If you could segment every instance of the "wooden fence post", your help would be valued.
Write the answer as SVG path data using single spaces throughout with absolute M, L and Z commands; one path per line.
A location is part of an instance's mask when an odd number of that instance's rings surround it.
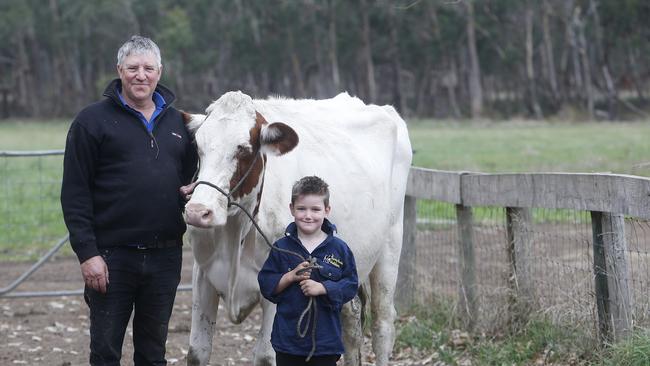
M 629 258 L 625 234 L 625 221 L 623 215 L 592 211 L 591 214 L 592 222 L 595 284 L 600 336 L 602 341 L 618 340 L 628 335 L 633 326 L 632 299 L 629 284 Z
M 471 207 L 460 205 L 456 205 L 456 209 L 459 235 L 459 264 L 461 281 L 459 291 L 459 316 L 469 330 L 473 329 L 476 325 L 478 306 L 476 288 L 475 261 L 473 235 L 473 216 Z
M 527 313 L 531 310 L 534 303 L 534 293 L 533 280 L 530 271 L 530 257 L 532 241 L 530 234 L 531 216 L 531 212 L 529 208 L 512 207 L 506 207 L 507 225 L 507 236 L 508 244 L 507 248 L 510 271 L 508 280 L 512 295 L 510 299 L 510 316 L 523 320 L 527 317 Z
M 406 311 L 422 299 L 415 299 L 417 291 L 415 282 L 417 266 L 416 267 L 417 253 L 416 239 L 417 229 L 417 198 L 407 195 L 404 202 L 403 233 L 403 240 L 398 272 L 397 288 L 395 294 L 395 303 L 397 310 L 401 312 Z

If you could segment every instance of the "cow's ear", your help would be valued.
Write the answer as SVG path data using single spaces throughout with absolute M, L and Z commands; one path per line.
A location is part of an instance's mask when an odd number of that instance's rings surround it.
M 282 155 L 294 149 L 298 145 L 299 139 L 297 133 L 289 126 L 281 122 L 275 122 L 273 123 L 264 125 L 261 130 L 261 135 L 260 139 L 262 148 L 265 153 L 276 155 Z
M 204 121 L 207 115 L 197 114 L 191 114 L 184 111 L 180 111 L 184 122 L 187 129 L 193 137 L 198 129 Z

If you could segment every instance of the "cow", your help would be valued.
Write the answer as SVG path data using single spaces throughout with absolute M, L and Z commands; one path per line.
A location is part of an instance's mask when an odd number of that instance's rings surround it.
M 405 122 L 391 106 L 368 105 L 345 92 L 326 100 L 298 100 L 278 98 L 255 100 L 241 92 L 228 92 L 212 103 L 203 114 L 185 114 L 187 126 L 195 138 L 200 162 L 197 180 L 209 183 L 197 185 L 185 207 L 185 220 L 188 225 L 187 238 L 192 247 L 194 259 L 191 331 L 187 365 L 207 365 L 211 354 L 218 306 L 221 300 L 230 321 L 240 324 L 259 302 L 263 312 L 262 323 L 253 352 L 253 365 L 275 365 L 275 355 L 269 340 L 276 306 L 261 296 L 256 277 L 270 250 L 263 236 L 272 240 L 280 237 L 291 220 L 289 205 L 292 184 L 305 175 L 318 175 L 330 185 L 331 208 L 330 218 L 355 255 L 359 280 L 367 290 L 372 318 L 372 345 L 378 366 L 387 365 L 395 338 L 394 319 L 396 314 L 393 301 L 402 241 L 403 205 L 412 152 Z M 361 365 L 362 330 L 361 325 L 362 300 L 358 296 L 342 308 L 342 321 L 345 365 Z M 242 207 L 254 217 L 264 236 L 256 230 Z M 239 207 L 227 204 L 234 201 Z

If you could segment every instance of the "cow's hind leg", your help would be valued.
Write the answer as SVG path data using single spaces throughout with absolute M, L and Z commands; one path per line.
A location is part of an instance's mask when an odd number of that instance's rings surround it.
M 383 252 L 370 274 L 371 296 L 372 334 L 372 344 L 376 359 L 376 366 L 384 366 L 388 365 L 388 361 L 393 347 L 395 336 L 395 331 L 394 322 L 396 314 L 394 306 L 394 296 L 399 260 L 399 249 L 393 246 L 389 246 Z
M 344 361 L 344 366 L 362 366 L 361 349 L 363 341 L 363 328 L 362 319 L 363 305 L 360 296 L 364 296 L 361 289 L 359 295 L 354 297 L 354 299 L 344 305 L 341 314 L 343 333 L 343 342 L 345 350 Z
M 209 361 L 212 349 L 212 342 L 215 329 L 219 300 L 218 294 L 201 268 L 195 263 L 193 269 L 193 274 L 192 283 L 193 287 L 192 294 L 192 319 L 190 335 L 190 344 L 187 359 L 187 366 L 205 366 Z

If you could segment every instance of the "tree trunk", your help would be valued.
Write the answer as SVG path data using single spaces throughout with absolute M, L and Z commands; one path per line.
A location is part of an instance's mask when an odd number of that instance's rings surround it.
M 483 102 L 483 93 L 481 83 L 481 73 L 476 46 L 475 29 L 475 22 L 473 0 L 464 1 L 466 7 L 467 19 L 466 27 L 468 47 L 469 63 L 469 90 L 471 113 L 472 118 L 478 118 L 482 116 Z
M 339 69 L 337 51 L 337 39 L 336 16 L 336 0 L 328 0 L 328 35 L 329 45 L 328 54 L 331 70 L 331 74 L 334 92 L 337 93 L 340 91 L 341 87 L 340 73 Z
M 389 50 L 393 75 L 392 91 L 393 97 L 392 105 L 402 114 L 406 114 L 404 96 L 402 92 L 402 87 L 401 64 L 399 56 L 397 27 L 398 28 L 397 20 L 395 14 L 395 7 L 391 6 L 389 9 L 390 44 L 390 48 Z
M 450 62 L 449 66 L 449 70 L 444 78 L 448 79 L 445 81 L 447 92 L 448 98 L 452 112 L 452 115 L 456 118 L 460 118 L 461 114 L 460 109 L 457 102 L 456 93 L 456 88 L 458 84 L 457 69 L 455 60 L 452 56 L 449 60 Z
M 441 82 L 446 92 L 451 116 L 455 118 L 461 118 L 461 113 L 457 102 L 456 93 L 456 89 L 458 85 L 458 73 L 456 64 L 455 51 L 447 48 L 443 55 L 443 61 L 444 69 L 442 70 L 443 74 L 441 78 Z M 440 23 L 439 23 L 435 6 L 427 3 L 428 14 L 432 25 L 434 38 L 438 44 L 442 46 L 444 43 L 440 30 Z M 430 70 L 431 66 L 430 56 L 428 56 L 426 65 L 427 69 L 426 75 L 430 78 L 431 72 Z
M 587 109 L 590 119 L 594 119 L 595 115 L 594 97 L 591 74 L 591 66 L 589 58 L 588 47 L 585 35 L 585 26 L 584 22 L 581 18 L 581 12 L 580 7 L 576 7 L 576 11 L 574 13 L 574 23 L 577 30 L 578 47 L 581 65 L 583 70 L 584 90 Z
M 603 41 L 603 31 L 599 15 L 597 1 L 591 0 L 590 3 L 590 11 L 593 16 L 596 33 L 596 47 L 598 56 L 597 61 L 601 66 L 605 86 L 607 91 L 608 119 L 613 120 L 617 118 L 618 94 L 611 76 L 610 72 L 608 52 Z
M 361 53 L 362 61 L 365 67 L 366 83 L 366 102 L 375 103 L 377 102 L 377 91 L 374 73 L 374 65 L 372 57 L 370 30 L 370 24 L 369 20 L 367 0 L 360 0 L 360 8 L 362 21 L 361 38 Z
M 17 107 L 20 113 L 26 112 L 28 107 L 27 102 L 29 100 L 28 95 L 30 94 L 28 76 L 29 78 L 29 65 L 30 65 L 26 47 L 27 37 L 23 34 L 18 42 L 17 58 L 15 76 L 17 88 L 17 97 L 14 103 Z M 40 103 L 34 103 L 37 105 Z
M 326 31 L 319 20 L 321 15 L 317 7 L 312 3 L 305 6 L 308 15 L 309 21 L 313 28 L 312 35 L 311 33 L 313 48 L 312 63 L 306 67 L 306 91 L 308 95 L 321 99 L 331 95 L 330 88 L 330 83 L 326 82 L 327 78 L 327 56 L 324 56 L 324 52 L 323 41 L 327 42 L 329 40 L 324 39 Z
M 302 73 L 302 67 L 300 59 L 296 51 L 294 37 L 293 32 L 290 28 L 288 31 L 288 44 L 291 62 L 291 67 L 293 76 L 294 84 L 294 97 L 299 98 L 304 98 L 306 95 L 304 81 Z
M 572 65 L 573 76 L 571 81 L 568 86 L 568 90 L 572 97 L 578 100 L 584 99 L 584 90 L 582 76 L 582 69 L 580 59 L 578 38 L 576 34 L 575 17 L 575 11 L 573 1 L 570 0 L 565 3 L 566 19 L 566 35 L 567 43 L 570 49 L 571 67 Z M 568 65 L 564 66 L 568 76 Z M 565 62 L 568 64 L 568 60 Z
M 626 42 L 627 54 L 627 64 L 631 71 L 631 82 L 634 87 L 636 91 L 637 97 L 639 98 L 640 102 L 645 103 L 646 99 L 642 85 L 641 80 L 642 82 L 641 74 L 639 70 L 639 66 L 637 60 L 636 54 L 638 53 L 638 49 L 631 46 L 629 41 Z
M 552 38 L 550 33 L 549 18 L 552 10 L 548 0 L 544 0 L 542 15 L 542 21 L 543 47 L 545 58 L 545 67 L 547 79 L 551 88 L 552 97 L 553 101 L 557 103 L 561 100 L 561 96 L 559 95 L 555 64 Z
M 528 2 L 525 14 L 525 27 L 526 39 L 525 43 L 526 55 L 526 70 L 528 91 L 531 108 L 536 119 L 542 119 L 543 115 L 538 101 L 533 60 L 533 12 L 532 3 Z

